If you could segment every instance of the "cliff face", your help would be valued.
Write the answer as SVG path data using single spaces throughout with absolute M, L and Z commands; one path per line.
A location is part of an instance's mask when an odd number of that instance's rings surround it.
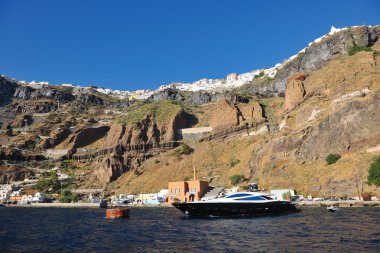
M 379 111 L 380 107 L 380 90 L 378 90 L 375 96 L 369 101 L 352 101 L 336 112 L 329 116 L 321 122 L 307 134 L 305 139 L 297 152 L 297 159 L 308 160 L 324 159 L 328 154 L 335 153 L 340 153 L 353 152 L 369 146 L 377 145 L 380 140 L 380 130 L 379 126 L 380 122 L 380 115 Z
M 295 188 L 304 195 L 309 194 L 340 195 L 339 193 L 355 194 L 355 184 L 358 180 L 364 184 L 368 167 L 372 159 L 380 154 L 380 71 L 379 42 L 380 27 L 358 27 L 341 31 L 312 44 L 280 69 L 274 79 L 263 76 L 256 78 L 249 84 L 230 90 L 185 92 L 172 88 L 163 90 L 142 101 L 122 100 L 100 93 L 93 89 L 74 90 L 70 88 L 56 87 L 32 88 L 0 77 L 0 94 L 2 105 L 0 109 L 0 145 L 0 160 L 12 161 L 39 160 L 54 158 L 51 162 L 60 167 L 59 159 L 71 159 L 86 175 L 79 185 L 84 188 L 102 187 L 108 184 L 111 191 L 121 193 L 154 192 L 166 187 L 168 181 L 182 180 L 184 176 L 191 176 L 192 166 L 196 165 L 199 176 L 207 178 L 213 186 L 229 185 L 231 175 L 242 174 L 250 181 L 258 181 L 262 188 Z M 200 142 L 190 141 L 186 143 L 192 150 L 191 156 L 175 145 L 178 141 L 178 129 L 193 127 L 213 128 L 210 134 Z M 370 52 L 359 52 L 352 56 L 347 55 L 348 50 L 355 45 L 372 47 Z M 336 164 L 326 165 L 325 156 L 338 152 L 342 157 Z M 3 182 L 22 177 L 16 170 L 9 170 L 2 177 Z M 375 187 L 363 186 L 368 191 L 377 191 Z M 223 138 L 211 139 L 219 134 Z
M 380 35 L 380 26 L 374 27 L 360 27 L 344 30 L 324 39 L 320 42 L 314 43 L 310 46 L 302 53 L 298 54 L 295 59 L 294 59 L 287 64 L 280 70 L 278 72 L 275 77 L 275 85 L 277 90 L 281 92 L 285 91 L 286 83 L 288 77 L 298 72 L 310 73 L 322 67 L 331 59 L 339 55 L 346 55 L 351 47 L 355 45 L 360 46 L 374 46 Z
M 35 175 L 34 171 L 33 171 L 29 169 L 17 167 L 7 167 L 4 166 L 0 167 L 0 184 L 9 184 L 15 181 L 22 181 L 26 178 L 34 177 Z
M 61 101 L 71 101 L 75 99 L 75 98 L 71 93 L 70 91 L 63 91 L 55 89 L 50 88 L 34 89 L 30 87 L 25 86 L 21 86 L 16 88 L 14 93 L 13 96 L 14 98 L 23 99 L 35 99 L 46 98 Z

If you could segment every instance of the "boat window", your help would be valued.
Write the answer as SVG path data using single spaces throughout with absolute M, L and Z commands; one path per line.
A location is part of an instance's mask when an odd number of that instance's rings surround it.
M 235 194 L 227 196 L 226 198 L 231 198 L 242 197 L 251 196 L 251 194 L 243 193 L 237 193 L 239 194 Z
M 268 196 L 263 195 L 260 197 L 262 197 L 268 200 L 272 200 L 274 199 Z
M 264 200 L 266 199 L 262 197 L 264 196 L 251 196 L 249 197 L 242 198 L 240 199 L 236 199 L 239 200 Z

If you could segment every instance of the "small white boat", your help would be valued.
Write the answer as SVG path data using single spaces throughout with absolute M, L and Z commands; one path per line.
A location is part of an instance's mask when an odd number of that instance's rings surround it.
M 341 209 L 337 206 L 331 206 L 327 207 L 327 210 L 331 212 L 335 212 L 340 210 Z

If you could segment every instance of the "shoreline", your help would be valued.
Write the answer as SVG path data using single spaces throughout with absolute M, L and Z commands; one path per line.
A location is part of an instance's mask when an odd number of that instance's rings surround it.
M 328 200 L 330 201 L 307 201 L 291 202 L 294 204 L 300 207 L 326 207 L 330 206 L 349 207 L 380 207 L 380 201 L 372 201 L 354 200 L 334 201 Z
M 29 208 L 100 208 L 98 203 L 34 203 L 30 204 L 26 204 L 24 205 L 18 204 L 6 205 L 3 207 L 11 207 L 20 208 L 24 207 Z M 140 205 L 142 204 L 137 204 L 135 205 L 131 205 L 120 207 L 121 208 L 132 208 L 130 207 L 139 208 L 143 208 L 145 207 L 150 208 L 155 207 L 166 208 L 170 208 L 174 206 L 166 204 L 160 205 L 154 205 L 146 204 Z M 109 206 L 106 208 L 101 208 L 103 209 L 112 208 L 116 208 L 118 207 Z

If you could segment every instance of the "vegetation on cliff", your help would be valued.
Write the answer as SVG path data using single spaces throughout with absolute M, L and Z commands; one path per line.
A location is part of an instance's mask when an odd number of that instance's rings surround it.
M 121 116 L 119 119 L 119 123 L 124 123 L 137 126 L 143 119 L 149 115 L 151 115 L 154 121 L 157 125 L 161 126 L 168 123 L 182 108 L 180 104 L 175 101 L 167 100 L 162 101 L 147 103 L 137 104 L 129 108 L 125 116 Z
M 242 175 L 234 175 L 230 177 L 231 183 L 234 187 L 235 186 L 244 180 L 245 180 L 245 177 Z
M 369 174 L 367 180 L 368 180 L 368 184 L 371 185 L 380 186 L 380 156 L 378 157 L 376 157 L 371 164 L 368 172 Z
M 59 193 L 61 189 L 62 186 L 60 181 L 59 181 L 57 173 L 53 171 L 54 172 L 45 172 L 41 178 L 40 178 L 35 186 L 36 189 L 43 192 L 48 193 Z
M 341 157 L 341 155 L 337 154 L 330 154 L 326 157 L 326 161 L 328 165 L 330 165 L 336 163 Z
M 356 46 L 351 47 L 348 52 L 348 55 L 351 56 L 352 56 L 359 52 L 363 51 L 370 52 L 368 51 L 373 51 L 372 48 L 366 46 L 362 46 L 354 45 Z

